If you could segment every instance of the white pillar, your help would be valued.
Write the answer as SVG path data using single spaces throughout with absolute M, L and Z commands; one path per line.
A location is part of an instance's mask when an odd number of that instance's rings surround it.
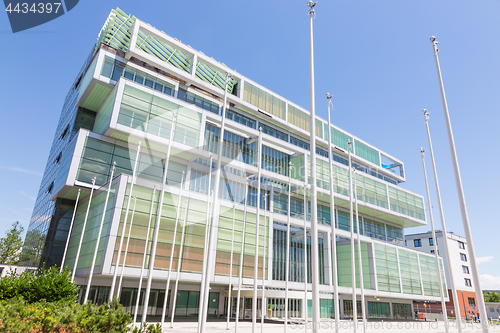
M 64 265 L 68 247 L 74 222 L 78 205 L 79 197 L 80 197 L 81 189 L 79 189 L 78 192 L 76 200 L 72 217 L 70 224 L 70 229 L 69 227 L 68 235 L 63 256 L 61 263 L 60 270 L 60 272 L 62 272 Z
M 73 282 L 80 254 L 82 244 L 85 230 L 91 203 L 93 196 L 94 189 L 96 178 L 95 176 L 92 180 L 92 186 L 87 208 L 82 229 L 79 243 L 75 259 L 74 267 L 73 270 L 71 280 Z
M 99 229 L 96 241 L 96 244 L 89 274 L 87 286 L 83 304 L 87 302 L 92 280 L 98 251 L 105 217 L 111 188 L 111 184 L 113 179 L 114 172 L 116 168 L 116 162 L 113 162 L 107 190 L 106 197 L 102 214 L 102 217 L 100 222 Z M 102 266 L 102 259 L 101 264 Z
M 348 143 L 348 147 L 349 153 L 348 152 L 349 164 L 349 184 L 350 206 L 350 234 L 351 264 L 351 271 L 352 295 L 353 313 L 354 333 L 358 332 L 357 331 L 357 311 L 356 288 L 355 261 L 354 231 L 353 210 L 353 194 L 352 171 L 352 164 L 351 155 L 352 143 L 349 139 Z
M 229 324 L 231 313 L 231 301 L 232 297 L 231 292 L 232 269 L 233 259 L 234 237 L 235 217 L 235 206 L 233 203 L 233 211 L 232 224 L 231 243 L 230 264 L 229 277 L 228 298 L 228 304 L 227 323 L 226 330 L 229 330 Z
M 358 212 L 358 203 L 357 199 L 356 180 L 356 174 L 354 167 L 352 171 L 354 175 L 354 187 L 353 185 L 354 191 L 355 205 L 356 215 L 357 237 L 358 261 L 360 276 L 360 282 L 361 300 L 362 310 L 363 332 L 367 333 L 366 332 L 366 313 L 365 306 L 364 283 L 363 275 L 362 260 L 361 247 L 360 232 L 361 234 Z
M 257 198 L 256 217 L 256 239 L 255 243 L 254 266 L 254 286 L 252 304 L 252 333 L 255 333 L 256 326 L 257 308 L 257 289 L 258 267 L 258 255 L 259 233 L 260 205 L 260 192 L 261 186 L 260 184 L 262 164 L 261 162 L 262 156 L 262 128 L 259 128 L 258 149 L 258 165 L 257 186 L 257 190 L 256 194 Z
M 135 213 L 136 204 L 137 196 L 134 196 L 134 201 L 131 219 L 125 249 L 123 260 L 123 262 L 121 270 L 120 275 L 117 292 L 117 295 L 120 299 L 122 288 L 122 284 L 125 266 L 128 252 L 129 242 L 130 244 L 131 231 L 133 226 L 133 222 Z
M 116 281 L 117 275 L 121 254 L 124 238 L 130 205 L 134 185 L 135 181 L 137 167 L 140 151 L 141 143 L 139 140 L 137 149 L 136 156 L 132 173 L 132 179 L 129 192 L 125 215 L 121 233 L 120 242 L 117 255 L 110 291 L 109 302 L 113 301 L 114 292 Z
M 265 306 L 265 284 L 266 276 L 265 272 L 266 268 L 266 240 L 267 216 L 266 210 L 267 198 L 267 194 L 264 194 L 264 236 L 263 247 L 264 245 L 263 252 L 263 264 L 262 285 L 262 290 L 261 311 L 261 333 L 263 333 L 264 317 L 266 309 Z
M 480 280 L 470 226 L 465 199 L 458 162 L 453 134 L 444 88 L 438 57 L 437 42 L 433 36 L 431 40 L 433 47 L 437 71 L 440 88 L 443 107 L 447 130 L 448 137 L 453 164 L 456 184 L 459 200 L 465 236 L 469 249 L 469 256 L 471 265 L 473 281 L 481 319 L 483 333 L 489 332 L 489 329 L 487 325 L 487 317 L 485 305 L 480 284 Z
M 292 189 L 291 184 L 291 176 L 292 164 L 293 163 L 289 162 L 289 171 L 288 194 L 288 198 L 287 221 L 287 229 L 286 252 L 285 257 L 286 255 L 285 263 L 286 261 L 285 270 L 285 319 L 284 332 L 287 333 L 288 321 L 288 316 L 289 286 L 289 282 L 290 260 L 290 226 L 291 194 Z
M 307 189 L 307 185 L 305 182 L 304 187 L 304 192 L 303 196 L 304 204 L 304 215 L 303 220 L 304 234 L 303 238 L 304 238 L 304 290 L 304 322 L 305 332 L 307 332 L 308 313 L 307 294 L 307 238 L 307 219 L 308 209 L 306 189 Z
M 445 332 L 448 333 L 448 322 L 446 306 L 443 288 L 442 279 L 442 275 L 439 260 L 435 230 L 433 218 L 432 207 L 429 189 L 426 170 L 425 161 L 424 149 L 421 147 L 421 153 L 424 175 L 429 211 L 429 216 L 431 227 L 435 259 L 436 261 L 436 267 L 438 274 L 438 280 L 440 293 L 441 303 L 443 313 L 443 317 L 445 326 Z M 442 235 L 445 237 L 447 235 Z

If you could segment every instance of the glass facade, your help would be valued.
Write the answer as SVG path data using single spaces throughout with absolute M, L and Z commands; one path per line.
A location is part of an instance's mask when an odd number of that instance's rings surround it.
M 249 82 L 245 82 L 244 87 L 244 91 L 243 100 L 255 106 L 260 109 L 267 111 L 269 113 L 282 119 L 286 119 L 285 111 L 286 107 L 286 103 L 280 99 L 251 84 Z

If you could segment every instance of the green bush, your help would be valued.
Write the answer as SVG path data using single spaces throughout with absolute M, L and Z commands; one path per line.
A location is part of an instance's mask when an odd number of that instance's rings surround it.
M 130 332 L 128 326 L 132 321 L 131 316 L 125 311 L 121 305 L 116 302 L 106 305 L 96 306 L 89 303 L 82 305 L 75 303 L 69 303 L 64 301 L 52 302 L 47 302 L 43 301 L 30 304 L 22 298 L 15 297 L 8 300 L 0 301 L 0 332 L 19 333 L 23 333 L 27 332 L 34 333 L 42 332 L 93 333 L 101 332 L 114 333 Z
M 78 287 L 71 280 L 71 273 L 68 268 L 60 272 L 58 268 L 54 266 L 48 269 L 40 269 L 34 273 L 28 272 L 24 272 L 18 276 L 11 274 L 0 279 L 0 300 L 4 300 L 21 296 L 29 303 L 38 302 L 42 300 L 49 302 L 65 301 L 72 303 L 76 302 Z

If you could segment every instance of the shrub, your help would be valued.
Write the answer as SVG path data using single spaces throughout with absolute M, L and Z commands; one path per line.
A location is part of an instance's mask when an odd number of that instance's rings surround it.
M 57 267 L 54 266 L 48 269 L 40 269 L 34 273 L 28 272 L 24 272 L 18 276 L 12 274 L 0 279 L 0 300 L 4 300 L 19 296 L 23 297 L 26 302 L 31 303 L 38 302 L 42 300 L 49 302 L 54 302 L 63 301 L 71 303 L 75 302 L 77 297 L 78 287 L 71 280 L 71 273 L 68 269 L 64 269 L 61 273 Z

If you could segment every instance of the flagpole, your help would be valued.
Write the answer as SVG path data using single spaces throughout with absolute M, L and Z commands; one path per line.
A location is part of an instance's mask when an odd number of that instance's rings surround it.
M 88 297 L 90 290 L 92 280 L 95 267 L 95 263 L 99 247 L 104 221 L 106 214 L 107 207 L 112 183 L 113 177 L 116 167 L 116 162 L 113 162 L 111 173 L 109 180 L 107 192 L 104 206 L 101 219 L 98 233 L 96 241 L 96 244 L 93 257 L 90 271 L 88 279 L 87 287 L 83 304 L 87 303 Z M 101 261 L 101 267 L 102 265 L 102 259 Z
M 334 141 L 334 137 L 332 137 L 331 118 L 331 109 L 332 103 L 331 101 L 332 95 L 328 94 L 326 95 L 327 101 L 327 107 L 328 129 L 328 135 L 329 143 L 328 141 L 329 153 L 329 163 L 330 197 L 331 237 L 332 237 L 332 263 L 333 267 L 332 272 L 334 295 L 335 328 L 335 332 L 338 333 L 340 326 L 340 316 L 339 305 L 338 284 L 337 261 L 336 236 L 335 215 L 335 194 L 333 182 L 333 169 L 332 144 Z
M 136 156 L 132 173 L 132 179 L 129 192 L 124 220 L 122 228 L 119 246 L 114 269 L 112 282 L 111 285 L 109 298 L 109 302 L 113 301 L 114 292 L 116 281 L 119 264 L 120 261 L 126 227 L 129 211 L 132 194 L 136 173 L 137 166 L 140 152 L 141 144 L 139 140 L 137 149 Z
M 149 241 L 149 237 L 151 224 L 153 209 L 154 204 L 156 195 L 156 185 L 153 190 L 153 196 L 151 202 L 150 212 L 149 217 L 147 231 L 143 256 L 140 275 L 137 295 L 135 308 L 134 311 L 134 315 L 133 322 L 135 326 L 135 324 L 137 317 L 138 310 L 140 297 L 145 266 L 145 263 L 147 254 L 147 250 Z
M 304 265 L 304 325 L 305 333 L 307 333 L 308 312 L 307 295 L 307 239 L 307 214 L 308 208 L 306 191 L 307 185 L 308 184 L 304 183 L 304 212 L 303 223 L 304 229 Z
M 203 294 L 200 294 L 201 301 L 203 302 L 202 313 L 200 328 L 200 332 L 204 333 L 206 328 L 206 323 L 208 311 L 210 281 L 212 274 L 212 270 L 215 269 L 216 257 L 215 258 L 216 250 L 216 242 L 219 218 L 220 212 L 219 195 L 220 177 L 222 165 L 222 153 L 224 142 L 225 124 L 226 116 L 225 118 L 228 85 L 231 78 L 230 74 L 226 72 L 223 106 L 221 114 L 221 120 L 220 139 L 218 149 L 218 155 L 216 173 L 214 185 L 214 194 L 212 216 L 212 221 L 210 229 L 210 234 L 208 243 L 205 281 L 201 282 L 205 284 Z
M 96 180 L 95 176 L 92 180 L 92 184 L 91 191 L 85 216 L 78 247 L 73 270 L 71 278 L 71 282 L 74 282 L 75 273 L 76 271 L 81 249 L 82 244 L 85 230 L 88 218 L 91 202 L 93 196 L 94 188 Z
M 309 26 L 309 32 L 310 88 L 310 139 L 311 191 L 311 246 L 312 254 L 311 258 L 312 262 L 312 310 L 313 332 L 319 332 L 320 328 L 319 280 L 319 249 L 318 240 L 317 217 L 317 204 L 316 181 L 316 145 L 315 110 L 314 65 L 313 29 L 313 19 L 315 15 L 315 11 L 314 6 L 317 4 L 310 1 L 308 2 Z
M 181 234 L 181 241 L 177 266 L 176 276 L 176 280 L 174 290 L 173 309 L 172 307 L 171 317 L 170 328 L 173 328 L 173 324 L 175 315 L 176 304 L 178 289 L 178 287 L 180 271 L 182 263 L 182 258 L 184 246 L 184 241 L 186 225 L 187 217 L 187 212 L 189 200 L 186 200 L 185 203 L 184 217 L 182 233 Z
M 173 111 L 172 118 L 172 123 L 170 131 L 167 151 L 165 159 L 165 164 L 162 177 L 162 187 L 158 206 L 157 215 L 153 240 L 150 258 L 149 273 L 146 287 L 144 303 L 141 321 L 141 329 L 146 321 L 147 313 L 147 304 L 149 304 L 149 300 L 152 281 L 154 273 L 154 266 L 157 246 L 161 221 L 162 210 L 165 194 L 166 183 L 171 151 L 171 146 L 174 139 L 174 135 L 176 126 L 177 114 Z M 182 190 L 182 183 L 181 185 L 181 192 Z
M 257 186 L 256 197 L 257 202 L 256 213 L 256 238 L 255 242 L 254 265 L 254 276 L 252 306 L 252 333 L 255 333 L 256 328 L 257 310 L 257 292 L 258 284 L 257 286 L 258 272 L 258 255 L 259 233 L 260 211 L 260 197 L 261 185 L 260 178 L 261 180 L 262 158 L 262 129 L 260 126 L 259 130 L 258 147 L 258 157 L 257 161 L 258 165 Z
M 233 256 L 234 238 L 235 217 L 235 206 L 233 203 L 233 214 L 232 223 L 231 244 L 230 264 L 229 275 L 228 302 L 228 306 L 227 323 L 226 330 L 229 330 L 229 324 L 231 313 L 231 297 L 232 299 L 231 290 L 232 269 L 233 260 Z
M 289 282 L 290 260 L 290 226 L 291 194 L 291 176 L 292 164 L 293 163 L 289 162 L 289 166 L 288 197 L 287 222 L 287 236 L 285 258 L 286 265 L 285 272 L 285 319 L 284 332 L 287 333 L 288 323 L 288 313 L 289 291 Z
M 266 273 L 265 275 L 266 267 L 266 238 L 267 232 L 266 234 L 267 222 L 267 215 L 266 211 L 267 203 L 267 193 L 263 194 L 264 202 L 264 236 L 263 245 L 263 263 L 262 284 L 262 290 L 261 311 L 261 333 L 263 333 L 264 320 L 265 310 L 265 279 Z
M 178 200 L 176 216 L 173 236 L 170 255 L 169 264 L 168 275 L 165 290 L 165 295 L 162 313 L 161 320 L 161 327 L 163 327 L 165 319 L 168 295 L 170 287 L 171 274 L 173 262 L 173 258 L 175 249 L 175 244 L 177 235 L 177 231 L 178 221 L 180 216 L 182 197 L 182 192 L 184 177 L 184 170 L 181 177 L 181 183 L 179 195 Z
M 366 332 L 366 317 L 365 306 L 364 283 L 363 275 L 362 260 L 361 253 L 360 226 L 358 212 L 358 203 L 356 185 L 356 169 L 353 167 L 352 171 L 354 175 L 353 179 L 354 183 L 354 194 L 355 202 L 357 234 L 358 261 L 360 278 L 361 303 L 362 307 L 363 332 L 367 333 Z
M 197 332 L 199 333 L 201 329 L 201 324 L 204 311 L 204 304 L 202 295 L 204 295 L 205 283 L 204 283 L 206 275 L 207 269 L 208 246 L 210 233 L 210 220 L 211 222 L 210 212 L 212 196 L 211 189 L 211 176 L 212 172 L 213 156 L 211 152 L 209 155 L 209 168 L 208 177 L 207 200 L 205 228 L 204 249 L 203 256 L 202 271 L 200 285 L 200 297 L 199 304 L 198 325 Z
M 432 144 L 428 122 L 429 118 L 429 114 L 424 108 L 423 112 L 425 121 L 430 154 L 433 170 L 437 198 L 440 215 L 443 238 L 445 250 L 447 257 L 451 258 L 450 254 L 448 236 L 447 231 L 441 199 L 441 195 L 439 185 L 436 167 L 434 157 Z M 457 291 L 456 289 L 452 264 L 451 264 L 450 260 L 447 260 L 448 269 L 450 276 L 450 281 L 454 306 L 456 317 L 456 322 L 461 324 L 461 316 Z M 461 325 L 457 325 L 459 333 L 462 333 L 462 329 Z M 430 211 L 432 207 L 430 205 L 429 210 Z
M 429 210 L 429 216 L 431 227 L 432 236 L 434 252 L 436 263 L 436 269 L 438 273 L 440 295 L 443 314 L 445 332 L 448 333 L 449 329 L 448 330 L 449 325 L 448 320 L 445 300 L 443 287 L 442 280 L 442 275 L 439 260 L 437 244 L 437 239 L 436 239 L 434 222 L 433 218 L 432 207 L 429 188 L 426 170 L 425 161 L 425 157 L 424 152 L 426 151 L 422 148 L 420 149 L 421 153 L 422 161 L 427 198 Z
M 444 114 L 452 159 L 456 185 L 458 194 L 462 219 L 466 240 L 469 247 L 469 254 L 472 271 L 473 282 L 479 309 L 482 325 L 481 325 L 483 333 L 489 332 L 489 327 L 484 323 L 487 323 L 487 317 L 485 305 L 481 287 L 475 252 L 467 210 L 458 161 L 452 128 L 447 104 L 443 82 L 439 62 L 437 44 L 439 44 L 434 37 L 431 37 L 434 53 L 438 78 L 439 83 Z
M 237 304 L 236 312 L 235 327 L 235 333 L 237 333 L 238 329 L 239 313 L 240 303 L 240 299 L 242 283 L 243 267 L 244 249 L 246 229 L 246 218 L 247 210 L 248 192 L 249 186 L 248 184 L 249 180 L 247 177 L 246 181 L 245 194 L 245 199 L 243 219 L 243 224 L 242 239 L 240 257 L 239 277 L 238 281 Z
M 356 287 L 355 262 L 354 232 L 353 209 L 353 198 L 352 163 L 351 154 L 352 142 L 348 139 L 348 148 L 349 170 L 349 185 L 350 207 L 350 232 L 351 264 L 351 272 L 352 294 L 353 320 L 354 326 L 354 333 L 358 332 L 357 331 L 357 310 Z
M 65 260 L 67 253 L 67 251 L 69 244 L 71 236 L 71 234 L 78 205 L 79 197 L 80 197 L 81 189 L 79 189 L 75 203 L 74 209 L 71 221 L 67 239 L 63 256 L 61 263 L 60 270 L 61 273 L 62 271 L 64 266 Z
M 133 223 L 134 219 L 136 204 L 137 196 L 134 196 L 134 202 L 133 206 L 131 219 L 129 227 L 129 230 L 126 243 L 124 255 L 123 260 L 122 268 L 120 273 L 120 277 L 118 285 L 117 294 L 116 294 L 119 299 L 121 297 L 122 285 L 123 278 L 126 261 L 127 257 L 130 240 L 132 227 L 133 227 Z

